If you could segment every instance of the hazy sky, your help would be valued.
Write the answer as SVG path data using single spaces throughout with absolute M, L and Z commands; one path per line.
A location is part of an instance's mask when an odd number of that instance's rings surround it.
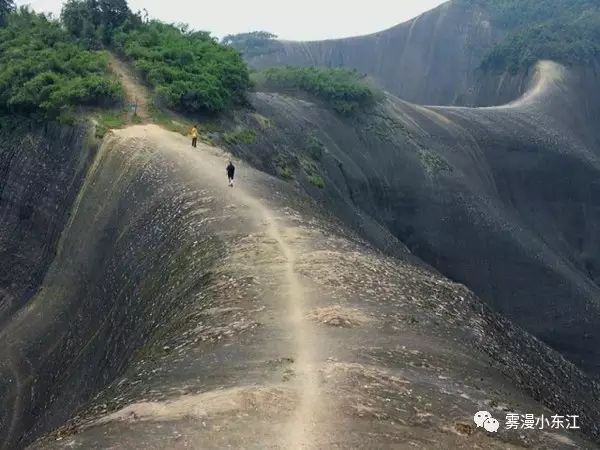
M 132 10 L 146 8 L 152 17 L 168 22 L 188 22 L 193 28 L 209 31 L 219 37 L 232 33 L 262 30 L 273 32 L 283 39 L 302 40 L 321 39 L 359 35 L 380 31 L 407 20 L 446 1 L 444 0 L 369 0 L 363 1 L 341 0 L 183 0 L 128 0 Z M 17 5 L 28 4 L 38 11 L 59 13 L 63 2 L 59 0 L 16 0 Z

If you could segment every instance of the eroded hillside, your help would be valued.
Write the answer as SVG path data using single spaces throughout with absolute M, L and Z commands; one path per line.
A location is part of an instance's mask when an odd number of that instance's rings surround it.
M 467 446 L 556 448 L 593 445 L 573 433 L 514 433 L 507 429 L 494 436 L 472 425 L 472 414 L 484 408 L 500 416 L 508 412 L 579 414 L 587 436 L 598 438 L 597 386 L 561 356 L 494 313 L 465 288 L 413 264 L 384 256 L 284 183 L 238 163 L 240 175 L 235 189 L 228 188 L 223 175 L 227 154 L 206 145 L 193 152 L 185 138 L 147 124 L 108 135 L 79 190 L 50 267 L 36 296 L 2 328 L 2 363 L 2 437 L 4 448 L 20 447 L 56 427 L 60 427 L 32 448 L 132 448 L 313 447 L 378 447 L 457 448 Z
M 502 107 L 480 109 L 418 106 L 389 96 L 380 105 L 350 119 L 339 116 L 318 102 L 274 93 L 257 93 L 252 100 L 257 113 L 238 118 L 240 125 L 257 131 L 255 143 L 235 146 L 236 153 L 271 173 L 283 173 L 336 213 L 383 250 L 389 241 L 381 231 L 381 226 L 400 239 L 415 254 L 451 278 L 467 284 L 488 303 L 592 373 L 598 373 L 600 357 L 597 351 L 599 312 L 597 225 L 598 221 L 597 186 L 599 164 L 597 151 L 599 139 L 594 122 L 600 111 L 600 103 L 596 95 L 597 75 L 593 69 L 573 71 L 548 61 L 539 65 L 526 94 L 519 100 Z M 316 177 L 323 178 L 320 187 L 311 182 Z

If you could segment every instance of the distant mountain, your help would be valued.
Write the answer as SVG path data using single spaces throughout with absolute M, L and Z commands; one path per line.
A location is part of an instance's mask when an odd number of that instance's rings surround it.
M 566 64 L 592 63 L 600 53 L 600 12 L 598 3 L 587 0 L 564 1 L 560 0 L 525 1 L 511 0 L 454 0 L 407 22 L 375 34 L 352 38 L 310 42 L 277 41 L 270 38 L 260 40 L 258 35 L 252 39 L 234 40 L 230 42 L 243 52 L 250 65 L 256 69 L 285 65 L 302 66 L 328 66 L 353 68 L 370 76 L 391 93 L 409 101 L 422 104 L 459 105 L 471 106 L 500 104 L 523 93 L 523 79 L 515 75 L 526 73 L 537 60 L 549 59 Z
M 482 8 L 457 2 L 449 2 L 408 22 L 384 31 L 367 36 L 314 42 L 274 41 L 265 53 L 257 54 L 257 49 L 242 48 L 251 67 L 258 69 L 281 65 L 350 67 L 370 75 L 386 89 L 406 100 L 428 104 L 444 104 L 469 103 L 474 94 L 468 90 L 475 83 L 475 71 L 488 48 L 501 41 L 504 36 L 502 30 L 491 26 L 488 13 Z

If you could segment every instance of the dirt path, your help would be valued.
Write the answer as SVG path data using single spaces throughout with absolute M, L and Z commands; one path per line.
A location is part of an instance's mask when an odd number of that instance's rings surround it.
M 283 448 L 312 448 L 314 443 L 312 436 L 316 422 L 316 414 L 319 409 L 318 403 L 319 393 L 317 376 L 318 368 L 315 363 L 316 359 L 316 343 L 311 340 L 306 318 L 307 314 L 305 299 L 305 291 L 296 271 L 296 255 L 294 250 L 287 242 L 271 211 L 259 201 L 249 196 L 240 189 L 240 193 L 266 221 L 268 235 L 277 242 L 280 252 L 285 259 L 285 273 L 287 288 L 287 308 L 290 316 L 280 319 L 289 322 L 295 348 L 293 351 L 298 380 L 297 389 L 300 396 L 298 408 L 289 424 L 284 437 Z
M 112 71 L 118 76 L 127 96 L 127 102 L 128 106 L 132 104 L 137 104 L 137 116 L 143 121 L 148 121 L 150 118 L 149 110 L 151 95 L 147 88 L 138 81 L 132 69 L 125 63 L 112 54 L 110 54 L 109 65 Z
M 295 375 L 295 388 L 298 400 L 296 408 L 282 436 L 281 448 L 316 448 L 316 442 L 313 432 L 318 421 L 316 417 L 319 410 L 319 392 L 317 354 L 317 345 L 313 341 L 308 318 L 307 292 L 296 269 L 297 256 L 294 247 L 287 241 L 294 236 L 293 227 L 287 226 L 278 214 L 246 189 L 243 183 L 239 183 L 232 189 L 226 184 L 225 169 L 229 155 L 219 149 L 199 143 L 197 151 L 192 151 L 187 139 L 179 135 L 167 131 L 155 125 L 145 125 L 116 131 L 121 136 L 151 140 L 153 144 L 166 151 L 176 152 L 178 158 L 184 158 L 189 165 L 200 172 L 198 176 L 208 181 L 213 188 L 213 193 L 246 208 L 236 210 L 241 215 L 249 215 L 252 222 L 263 225 L 267 239 L 276 243 L 276 251 L 284 262 L 283 267 L 277 262 L 273 261 L 272 270 L 281 273 L 281 298 L 286 300 L 277 307 L 283 313 L 275 319 L 282 328 L 288 330 L 292 348 L 288 350 L 294 361 Z M 244 223 L 240 216 L 237 221 Z

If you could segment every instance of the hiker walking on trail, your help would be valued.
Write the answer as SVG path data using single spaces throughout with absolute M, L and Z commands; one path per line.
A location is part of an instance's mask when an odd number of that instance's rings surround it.
M 192 147 L 196 148 L 197 146 L 198 135 L 198 131 L 197 126 L 194 126 L 191 131 L 192 141 Z
M 230 187 L 234 187 L 233 186 L 235 171 L 235 167 L 232 162 L 231 159 L 226 169 L 228 177 Z

